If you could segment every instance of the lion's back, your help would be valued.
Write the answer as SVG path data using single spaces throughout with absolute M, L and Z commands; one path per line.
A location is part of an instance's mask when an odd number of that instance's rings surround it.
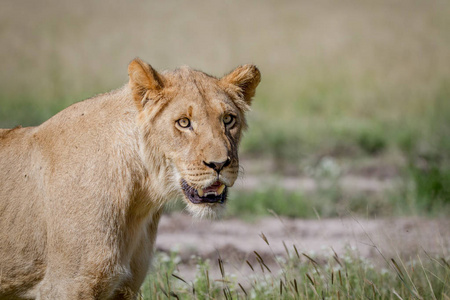
M 0 207 L 7 199 L 3 199 L 12 192 L 19 185 L 21 185 L 20 174 L 24 173 L 22 177 L 27 178 L 26 170 L 29 166 L 30 162 L 30 152 L 31 145 L 29 140 L 31 132 L 35 128 L 27 128 L 17 127 L 12 129 L 0 129 L 0 200 L 1 198 Z
M 42 220 L 42 207 L 39 200 L 39 191 L 36 181 L 36 175 L 32 170 L 32 155 L 30 138 L 35 128 L 18 128 L 11 129 L 0 129 L 0 228 L 3 228 L 0 232 L 0 257 L 0 268 L 2 272 L 2 280 L 0 280 L 0 299 L 2 293 L 8 293 L 8 290 L 14 290 L 26 281 L 28 286 L 33 286 L 43 277 L 46 234 L 44 220 Z

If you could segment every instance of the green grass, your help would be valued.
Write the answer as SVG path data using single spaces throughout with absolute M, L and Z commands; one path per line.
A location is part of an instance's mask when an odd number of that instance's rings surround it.
M 307 198 L 298 192 L 287 192 L 280 188 L 275 187 L 272 189 L 266 189 L 259 191 L 247 193 L 239 193 L 232 197 L 228 200 L 227 213 L 228 215 L 242 218 L 251 219 L 262 216 L 269 215 L 271 211 L 283 216 L 306 218 L 314 216 L 314 206 L 307 202 Z
M 412 257 L 408 260 L 399 257 L 391 258 L 385 257 L 380 251 L 378 255 L 383 259 L 383 264 L 377 266 L 370 260 L 360 257 L 357 251 L 350 249 L 341 257 L 334 252 L 319 256 L 311 254 L 299 253 L 294 244 L 290 249 L 285 245 L 286 252 L 284 256 L 271 258 L 276 264 L 268 264 L 257 252 L 244 263 L 249 274 L 239 279 L 233 274 L 224 269 L 223 258 L 219 258 L 217 262 L 206 261 L 195 257 L 191 263 L 196 264 L 195 279 L 191 281 L 183 278 L 184 275 L 176 270 L 180 260 L 175 251 L 169 254 L 157 253 L 154 270 L 148 277 L 142 289 L 142 299 L 165 299 L 169 298 L 180 299 L 448 299 L 450 292 L 450 267 L 447 256 L 432 257 L 425 253 Z M 219 277 L 215 278 L 209 274 L 213 268 L 219 271 Z
M 397 189 L 380 193 L 348 195 L 336 186 L 313 193 L 303 193 L 299 191 L 287 191 L 276 186 L 253 192 L 240 192 L 232 194 L 227 205 L 227 216 L 242 218 L 248 220 L 254 220 L 260 217 L 275 214 L 288 217 L 313 219 L 317 217 L 325 218 L 346 217 L 349 213 L 361 216 L 370 217 L 389 217 L 419 215 L 434 217 L 444 217 L 449 215 L 450 209 L 448 202 L 448 189 L 447 185 L 449 177 L 444 177 L 440 175 L 431 178 L 420 175 L 420 184 L 411 192 L 411 186 L 399 185 Z M 440 193 L 439 197 L 435 196 L 436 191 Z

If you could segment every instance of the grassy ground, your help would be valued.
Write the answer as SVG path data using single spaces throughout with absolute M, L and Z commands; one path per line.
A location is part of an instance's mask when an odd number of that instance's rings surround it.
M 142 289 L 142 299 L 165 299 L 169 298 L 178 299 L 448 299 L 450 292 L 450 267 L 448 262 L 449 258 L 444 256 L 432 257 L 424 253 L 408 260 L 403 260 L 399 257 L 387 259 L 380 251 L 379 255 L 385 260 L 383 266 L 375 266 L 371 261 L 359 256 L 357 252 L 351 249 L 342 257 L 331 251 L 327 255 L 318 256 L 299 252 L 295 246 L 289 248 L 285 246 L 286 252 L 285 256 L 272 258 L 276 261 L 276 266 L 269 266 L 256 250 L 253 255 L 256 262 L 252 264 L 248 259 L 246 265 L 252 275 L 245 277 L 243 281 L 239 282 L 234 274 L 227 273 L 222 258 L 215 262 L 205 261 L 197 257 L 191 259 L 198 266 L 194 281 L 185 280 L 177 269 L 180 259 L 175 252 L 170 254 L 158 253 L 156 263 L 157 272 L 150 274 Z M 221 276 L 214 278 L 209 272 L 211 267 L 218 268 Z

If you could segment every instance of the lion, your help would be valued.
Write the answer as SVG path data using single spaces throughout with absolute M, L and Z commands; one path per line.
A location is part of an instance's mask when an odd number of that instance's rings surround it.
M 121 88 L 71 105 L 39 126 L 0 130 L 0 299 L 136 299 L 150 265 L 159 222 L 165 203 L 181 195 L 193 215 L 200 217 L 213 217 L 220 214 L 226 204 L 228 189 L 233 186 L 239 172 L 238 148 L 243 130 L 247 127 L 245 116 L 250 106 L 261 76 L 255 65 L 242 65 L 220 79 L 185 66 L 173 71 L 158 72 L 137 57 L 128 66 L 129 82 Z

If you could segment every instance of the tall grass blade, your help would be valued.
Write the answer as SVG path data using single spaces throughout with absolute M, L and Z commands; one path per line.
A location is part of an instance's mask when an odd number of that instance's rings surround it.
M 223 262 L 221 258 L 219 256 L 218 260 L 219 268 L 223 279 L 225 277 L 225 273 L 223 265 Z
M 420 255 L 418 255 L 418 258 L 422 268 L 424 274 L 427 282 L 429 286 L 431 293 L 433 299 L 436 300 L 437 300 L 431 283 L 429 279 L 425 268 L 420 257 Z
M 300 256 L 295 244 L 294 243 L 293 247 L 295 251 L 296 255 L 300 262 Z
M 253 272 L 254 272 L 254 269 L 251 263 L 247 260 L 246 261 L 247 265 L 250 267 Z
M 257 256 L 257 260 L 260 264 L 260 265 L 264 266 L 271 274 L 271 272 L 270 268 L 266 265 L 263 259 L 257 252 L 258 251 L 254 251 L 254 252 L 256 255 Z
M 398 297 L 398 299 L 403 300 L 403 298 L 394 290 L 392 291 L 394 295 Z
M 239 286 L 244 293 L 247 298 L 248 295 L 246 291 L 243 286 L 239 283 L 238 284 Z
M 317 265 L 318 263 L 312 258 L 306 254 L 304 253 L 301 254 L 303 255 L 311 261 L 312 263 Z
M 283 282 L 280 278 L 279 293 L 281 297 L 283 293 Z
M 186 281 L 182 278 L 178 276 L 177 275 L 172 273 L 172 276 L 185 283 L 188 284 L 187 281 Z
M 286 245 L 285 241 L 282 241 L 283 246 L 285 250 L 287 257 L 288 258 L 290 258 L 290 253 Z
M 403 278 L 404 277 L 403 273 L 399 267 L 396 261 L 392 258 L 391 260 L 394 266 L 397 271 L 397 272 L 399 275 L 400 276 Z
M 268 239 L 267 238 L 262 231 L 259 236 L 263 239 L 266 244 L 269 245 Z
M 337 254 L 333 248 L 331 247 L 332 250 L 334 254 L 333 257 L 334 259 L 339 265 L 340 266 L 342 267 L 342 263 L 341 263 L 339 258 Z
M 295 291 L 298 297 L 299 294 L 298 287 L 298 285 L 296 279 L 294 279 L 294 285 Z

